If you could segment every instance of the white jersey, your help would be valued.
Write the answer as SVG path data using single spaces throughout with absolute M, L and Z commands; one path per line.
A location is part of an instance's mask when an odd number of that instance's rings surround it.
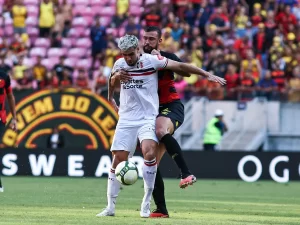
M 116 61 L 113 68 L 113 72 L 121 69 L 127 71 L 131 76 L 133 78 L 126 82 L 121 82 L 120 101 L 119 112 L 119 116 L 120 120 L 126 120 L 137 121 L 147 119 L 155 119 L 158 114 L 159 107 L 158 86 L 158 79 L 157 70 L 167 67 L 168 59 L 164 57 L 156 55 L 145 54 L 141 54 L 140 58 L 134 66 L 128 66 L 124 58 L 121 58 Z

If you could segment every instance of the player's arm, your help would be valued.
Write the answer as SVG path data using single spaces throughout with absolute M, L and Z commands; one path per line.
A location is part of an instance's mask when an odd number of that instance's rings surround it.
M 12 118 L 11 123 L 11 127 L 15 132 L 17 129 L 16 113 L 15 104 L 15 98 L 12 91 L 11 85 L 11 81 L 9 76 L 7 75 L 6 81 L 5 84 L 5 89 L 7 97 L 9 108 L 13 118 Z
M 178 71 L 180 70 L 176 71 L 174 70 L 172 71 L 179 75 L 185 77 L 189 77 L 192 76 L 188 73 L 184 71 Z M 174 54 L 173 53 L 172 57 L 167 58 L 178 62 L 182 62 L 183 61 L 179 58 Z M 151 53 L 153 55 L 160 55 L 160 52 L 158 50 L 154 49 Z
M 195 74 L 206 77 L 208 80 L 212 81 L 217 82 L 223 85 L 226 84 L 226 80 L 220 77 L 214 75 L 202 69 L 192 65 L 185 63 L 175 62 L 177 61 L 171 60 L 169 59 L 165 67 L 167 69 L 174 71 L 174 72 L 179 71 L 186 72 L 191 74 Z

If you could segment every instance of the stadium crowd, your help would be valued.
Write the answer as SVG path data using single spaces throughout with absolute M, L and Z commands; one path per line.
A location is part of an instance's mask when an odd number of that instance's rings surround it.
M 212 100 L 249 100 L 256 96 L 263 96 L 271 100 L 278 100 L 296 102 L 300 102 L 300 0 L 267 0 L 263 1 L 241 0 L 105 0 L 0 0 L 0 11 L 2 16 L 0 20 L 0 69 L 5 70 L 10 73 L 13 80 L 13 86 L 16 90 L 55 87 L 63 88 L 72 86 L 91 89 L 98 93 L 106 89 L 107 80 L 114 62 L 120 56 L 116 43 L 119 37 L 126 33 L 133 34 L 142 39 L 142 29 L 146 26 L 159 26 L 163 30 L 162 43 L 159 49 L 174 53 L 184 61 L 200 67 L 226 79 L 228 84 L 224 87 L 216 83 L 210 82 L 195 75 L 188 78 L 176 77 L 176 87 L 182 99 L 186 100 L 194 96 L 206 96 Z

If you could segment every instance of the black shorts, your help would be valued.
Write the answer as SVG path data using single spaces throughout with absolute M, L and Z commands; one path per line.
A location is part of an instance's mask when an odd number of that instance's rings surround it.
M 180 100 L 165 104 L 161 104 L 159 107 L 159 112 L 158 117 L 162 116 L 165 117 L 170 118 L 174 126 L 174 132 L 179 128 L 184 121 L 184 105 L 179 101 Z
M 1 120 L 0 123 L 0 144 L 2 144 L 2 138 L 6 129 L 6 125 L 4 123 L 3 124 Z

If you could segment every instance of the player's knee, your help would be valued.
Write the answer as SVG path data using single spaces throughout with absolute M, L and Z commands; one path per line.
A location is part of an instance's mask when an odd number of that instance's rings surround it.
M 145 146 L 144 147 L 144 151 L 143 149 L 144 155 L 144 159 L 147 160 L 154 160 L 152 159 L 156 158 L 156 154 L 157 144 L 155 143 L 150 143 Z
M 159 140 L 160 140 L 168 133 L 166 128 L 161 126 L 157 126 L 159 127 L 156 127 L 156 135 Z
M 122 161 L 126 161 L 128 157 L 128 156 L 127 152 L 123 151 L 115 151 L 114 154 L 112 165 L 113 168 L 116 168 L 118 164 L 122 162 Z

